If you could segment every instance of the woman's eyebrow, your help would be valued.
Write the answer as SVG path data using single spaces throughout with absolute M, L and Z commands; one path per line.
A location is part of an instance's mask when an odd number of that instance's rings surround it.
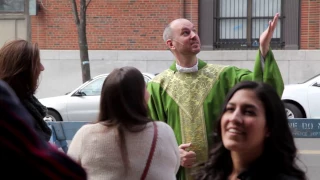
M 249 108 L 258 109 L 256 105 L 248 103 L 247 103 L 240 105 L 246 107 L 244 108 Z M 235 106 L 235 103 L 231 102 L 230 102 L 226 105 L 229 106 L 227 105 L 231 106 Z
M 244 104 L 243 106 L 246 108 L 251 108 L 257 110 L 258 109 L 256 105 L 252 104 Z

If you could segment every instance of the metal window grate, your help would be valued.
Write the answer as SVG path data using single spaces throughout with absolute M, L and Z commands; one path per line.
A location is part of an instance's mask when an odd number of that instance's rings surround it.
M 216 26 L 215 28 L 217 33 L 215 37 L 214 44 L 215 48 L 220 49 L 256 49 L 259 45 L 259 38 L 261 34 L 268 26 L 269 20 L 272 20 L 274 15 L 278 12 L 281 14 L 283 6 L 283 0 L 218 0 L 217 7 L 217 14 L 214 18 Z M 271 47 L 275 49 L 280 49 L 284 47 L 284 44 L 282 36 L 282 25 L 284 20 L 283 17 L 280 17 L 271 42 Z

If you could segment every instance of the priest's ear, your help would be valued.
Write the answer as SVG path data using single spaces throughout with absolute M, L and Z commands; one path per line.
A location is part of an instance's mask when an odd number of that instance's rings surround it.
M 170 50 L 171 50 L 175 49 L 175 45 L 174 47 L 173 42 L 171 39 L 168 39 L 166 42 L 166 44 L 169 49 Z

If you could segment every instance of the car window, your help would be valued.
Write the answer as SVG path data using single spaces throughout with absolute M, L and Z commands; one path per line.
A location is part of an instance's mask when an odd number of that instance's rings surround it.
M 144 75 L 144 79 L 147 84 L 151 79 L 149 78 L 151 77 L 145 76 L 147 75 Z
M 105 79 L 105 77 L 101 77 L 101 78 L 95 80 L 89 83 L 89 84 L 80 90 L 82 91 L 80 92 L 85 93 L 86 96 L 100 96 L 103 83 Z

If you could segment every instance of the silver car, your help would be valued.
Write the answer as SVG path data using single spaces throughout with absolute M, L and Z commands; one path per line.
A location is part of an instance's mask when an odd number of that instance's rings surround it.
M 99 108 L 99 104 L 101 91 L 103 83 L 108 74 L 103 74 L 93 78 L 93 79 L 86 82 L 71 92 L 66 94 L 66 95 L 54 97 L 38 99 L 42 104 L 48 108 L 48 116 L 43 120 L 54 121 L 93 121 L 97 119 Z M 152 79 L 155 75 L 148 73 L 143 73 L 144 78 L 146 83 Z

